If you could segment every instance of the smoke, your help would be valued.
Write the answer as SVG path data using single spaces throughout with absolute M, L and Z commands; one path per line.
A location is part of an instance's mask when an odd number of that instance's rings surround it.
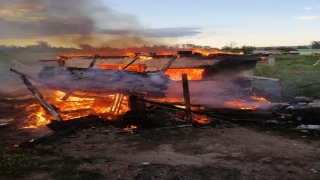
M 56 37 L 58 41 L 63 42 L 67 40 L 77 44 L 89 44 L 94 42 L 97 45 L 112 45 L 116 42 L 123 42 L 115 44 L 115 46 L 127 47 L 129 42 L 135 42 L 135 46 L 141 45 L 158 44 L 164 44 L 157 38 L 157 40 L 149 37 L 171 37 L 192 36 L 199 33 L 199 28 L 185 27 L 170 28 L 152 29 L 144 27 L 135 16 L 131 14 L 121 13 L 106 5 L 104 1 L 100 0 L 69 0 L 65 1 L 61 0 L 14 0 L 10 1 L 0 1 L 0 38 L 24 38 L 47 37 Z

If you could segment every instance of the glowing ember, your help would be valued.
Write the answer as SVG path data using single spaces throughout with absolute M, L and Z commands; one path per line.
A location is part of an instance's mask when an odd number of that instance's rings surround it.
M 212 123 L 210 122 L 212 121 L 208 118 L 206 116 L 192 113 L 192 120 L 197 122 L 198 123 L 204 125 Z
M 241 52 L 234 52 L 222 51 L 217 49 L 207 50 L 200 48 L 196 48 L 192 50 L 194 54 L 196 51 L 196 53 L 200 53 L 205 56 L 208 56 L 212 54 L 223 54 L 238 55 L 242 55 L 245 53 Z
M 128 131 L 136 129 L 139 127 L 132 125 L 129 126 L 123 129 Z
M 254 96 L 249 97 L 260 102 L 269 103 L 270 105 L 271 102 L 262 97 L 258 97 L 254 95 Z
M 66 60 L 70 58 L 79 57 L 85 57 L 92 56 L 93 58 L 93 55 L 91 54 L 74 54 L 70 53 L 70 54 L 61 55 L 57 57 L 59 61 L 60 60 Z
M 227 106 L 232 106 L 237 107 L 242 110 L 255 110 L 260 107 L 258 106 L 260 105 L 248 106 L 246 105 L 244 100 L 241 100 L 237 101 L 226 101 L 224 104 Z
M 187 74 L 188 76 L 188 80 L 201 80 L 202 78 L 202 73 L 204 72 L 204 68 L 187 68 L 189 69 L 183 68 L 170 68 L 166 70 L 165 74 L 169 75 L 171 80 L 177 81 L 181 81 L 182 80 L 181 77 L 182 74 Z
M 128 71 L 141 72 L 145 72 L 146 66 L 145 64 L 131 64 L 130 66 L 125 69 Z M 118 70 L 122 70 L 126 65 L 127 67 L 127 64 L 123 64 L 111 65 L 100 64 L 99 67 L 101 69 Z
M 153 57 L 151 56 L 144 56 L 141 55 L 137 57 L 142 61 L 145 61 L 153 59 Z
M 260 105 L 256 105 L 252 107 L 245 107 L 239 108 L 242 110 L 255 110 L 260 107 L 258 106 Z

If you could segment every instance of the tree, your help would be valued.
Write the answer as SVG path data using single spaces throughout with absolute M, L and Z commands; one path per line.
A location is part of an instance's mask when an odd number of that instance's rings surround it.
M 36 42 L 40 48 L 51 48 L 51 46 L 48 42 L 44 41 L 36 41 Z
M 249 46 L 243 46 L 239 49 L 245 54 L 249 54 L 253 52 L 256 48 L 257 47 Z
M 311 44 L 311 48 L 314 49 L 320 49 L 320 41 L 312 41 Z
M 307 46 L 297 46 L 297 49 L 309 49 L 309 47 Z
M 296 49 L 292 47 L 279 47 L 275 48 L 275 50 L 279 50 L 285 52 L 295 51 Z

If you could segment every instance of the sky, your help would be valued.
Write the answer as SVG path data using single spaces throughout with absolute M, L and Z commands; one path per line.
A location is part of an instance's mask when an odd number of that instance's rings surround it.
M 320 0 L 314 0 L 303 1 L 299 0 L 292 1 L 232 0 L 163 0 L 159 1 L 141 0 L 57 0 L 14 0 L 8 1 L 0 0 L 0 44 L 24 46 L 40 40 L 47 41 L 53 46 L 76 47 L 80 44 L 105 45 L 119 47 L 126 47 L 159 44 L 167 44 L 171 45 L 182 44 L 193 44 L 220 48 L 233 42 L 238 46 L 246 45 L 259 47 L 270 46 L 286 46 L 309 45 L 311 41 L 320 41 Z

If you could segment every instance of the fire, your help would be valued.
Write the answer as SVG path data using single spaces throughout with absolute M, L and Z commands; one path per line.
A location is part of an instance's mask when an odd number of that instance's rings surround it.
M 57 56 L 58 60 L 66 60 L 70 58 L 79 57 L 88 57 L 93 56 L 91 57 L 95 56 L 91 54 L 75 54 L 71 53 L 69 54 L 68 54 Z
M 153 57 L 151 56 L 138 56 L 141 61 L 145 61 L 153 59 Z
M 249 97 L 260 102 L 262 102 L 266 103 L 271 104 L 271 102 L 262 97 L 258 97 L 254 95 L 254 96 Z
M 137 126 L 131 125 L 125 128 L 123 129 L 127 131 L 133 130 L 139 128 Z
M 198 123 L 204 125 L 212 123 L 210 122 L 212 121 L 208 118 L 206 116 L 192 113 L 192 120 L 197 122 Z
M 237 107 L 242 110 L 255 110 L 260 107 L 258 106 L 260 105 L 248 106 L 246 105 L 244 100 L 241 100 L 237 101 L 227 101 L 223 104 L 227 106 L 232 106 Z
M 26 109 L 29 113 L 30 112 L 32 113 L 27 118 L 31 120 L 31 124 L 27 126 L 21 127 L 21 129 L 37 128 L 38 126 L 42 126 L 47 124 L 50 123 L 49 117 L 50 117 L 46 112 L 41 106 L 42 105 L 36 104 L 32 104 L 28 106 L 27 105 Z
M 146 66 L 145 64 L 131 64 L 130 66 L 125 69 L 128 71 L 141 72 L 145 72 Z M 128 65 L 126 64 L 120 64 L 112 65 L 100 64 L 99 67 L 101 69 L 117 70 L 121 70 Z
M 44 96 L 51 105 L 55 107 L 63 120 L 67 120 L 85 116 L 95 114 L 106 120 L 110 120 L 112 116 L 122 114 L 129 110 L 128 103 L 128 98 L 122 94 L 111 94 L 102 96 L 98 98 L 88 97 L 84 97 L 84 94 L 79 93 L 75 92 L 66 100 L 62 100 L 66 93 L 59 91 L 48 91 Z M 32 121 L 29 126 L 21 127 L 24 128 L 36 128 L 48 124 L 53 117 L 48 113 L 38 104 L 33 104 L 28 106 L 26 110 L 32 113 L 27 117 Z
M 212 54 L 223 54 L 238 55 L 242 55 L 245 53 L 241 52 L 233 52 L 223 51 L 216 49 L 207 50 L 200 48 L 196 48 L 192 50 L 194 54 L 195 53 L 201 53 L 203 55 L 208 56 Z
M 188 80 L 202 80 L 202 73 L 204 72 L 204 68 L 170 68 L 166 70 L 165 74 L 169 75 L 171 80 L 177 81 L 181 81 L 181 74 L 187 74 L 188 76 Z
M 224 105 L 229 106 L 239 107 L 240 109 L 245 110 L 255 110 L 259 108 L 259 104 L 251 105 L 256 102 L 246 102 L 246 100 L 237 100 L 235 101 L 226 101 L 224 104 Z M 250 97 L 250 98 L 260 102 L 257 103 L 266 103 L 270 104 L 271 102 L 262 97 L 258 97 L 254 95 Z

